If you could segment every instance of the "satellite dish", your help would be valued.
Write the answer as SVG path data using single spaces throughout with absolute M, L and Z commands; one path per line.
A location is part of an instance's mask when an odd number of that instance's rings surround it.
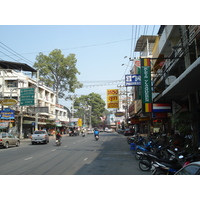
M 176 76 L 171 75 L 173 76 L 168 76 L 165 81 L 166 85 L 170 85 L 172 82 L 176 80 Z

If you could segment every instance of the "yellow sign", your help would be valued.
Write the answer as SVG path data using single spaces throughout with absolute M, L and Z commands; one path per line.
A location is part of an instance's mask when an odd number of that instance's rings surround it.
M 78 126 L 82 126 L 82 119 L 80 117 L 78 120 Z
M 119 93 L 119 90 L 117 89 L 107 89 L 107 108 L 119 108 L 119 95 L 118 97 Z
M 118 91 L 118 89 L 107 89 L 107 96 L 114 96 L 119 94 Z
M 119 96 L 107 96 L 107 102 L 118 102 L 119 100 Z
M 2 99 L 4 100 L 0 100 L 0 104 L 7 106 L 11 106 L 16 104 L 18 101 L 14 99 Z
M 117 102 L 113 103 L 107 103 L 107 108 L 119 108 L 119 103 Z

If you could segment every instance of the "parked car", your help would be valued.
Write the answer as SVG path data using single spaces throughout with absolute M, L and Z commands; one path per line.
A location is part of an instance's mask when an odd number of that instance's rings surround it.
M 0 135 L 0 146 L 2 147 L 9 148 L 9 146 L 15 146 L 19 147 L 20 145 L 20 139 L 15 136 L 12 134 L 5 132 L 1 132 Z
M 124 132 L 124 130 L 122 129 L 117 129 L 116 133 L 117 132 L 119 134 L 123 134 Z
M 183 167 L 174 174 L 176 175 L 200 175 L 200 161 L 196 161 L 198 162 L 193 162 Z
M 32 135 L 31 138 L 31 142 L 32 144 L 39 143 L 45 143 L 45 144 L 49 143 L 49 136 L 47 132 L 48 131 L 42 130 L 37 130 L 39 131 L 35 131 Z
M 123 134 L 125 135 L 123 136 L 130 136 L 134 135 L 134 130 L 129 128 L 125 129 L 125 130 Z

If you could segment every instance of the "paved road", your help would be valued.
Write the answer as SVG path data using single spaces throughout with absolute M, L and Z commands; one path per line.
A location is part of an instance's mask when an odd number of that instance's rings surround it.
M 142 172 L 138 167 L 138 161 L 134 158 L 133 153 L 129 148 L 125 137 L 116 133 L 103 133 L 100 134 L 100 140 L 95 142 L 93 135 L 87 135 L 84 137 L 79 136 L 75 137 L 63 136 L 63 141 L 62 146 L 55 146 L 55 141 L 52 137 L 49 144 L 45 144 L 31 145 L 29 140 L 22 140 L 20 147 L 12 147 L 8 149 L 0 149 L 0 174 L 3 175 L 144 175 L 152 174 L 149 172 Z

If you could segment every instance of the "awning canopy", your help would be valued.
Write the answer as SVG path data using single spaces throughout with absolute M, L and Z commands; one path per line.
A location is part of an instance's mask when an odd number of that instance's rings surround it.
M 172 98 L 173 100 L 177 100 L 179 101 L 187 95 L 189 94 L 193 94 L 197 91 L 199 90 L 200 92 L 200 86 L 199 82 L 200 76 L 200 58 L 199 58 L 191 65 L 174 81 L 160 94 L 156 97 L 154 98 L 154 102 L 171 102 Z

